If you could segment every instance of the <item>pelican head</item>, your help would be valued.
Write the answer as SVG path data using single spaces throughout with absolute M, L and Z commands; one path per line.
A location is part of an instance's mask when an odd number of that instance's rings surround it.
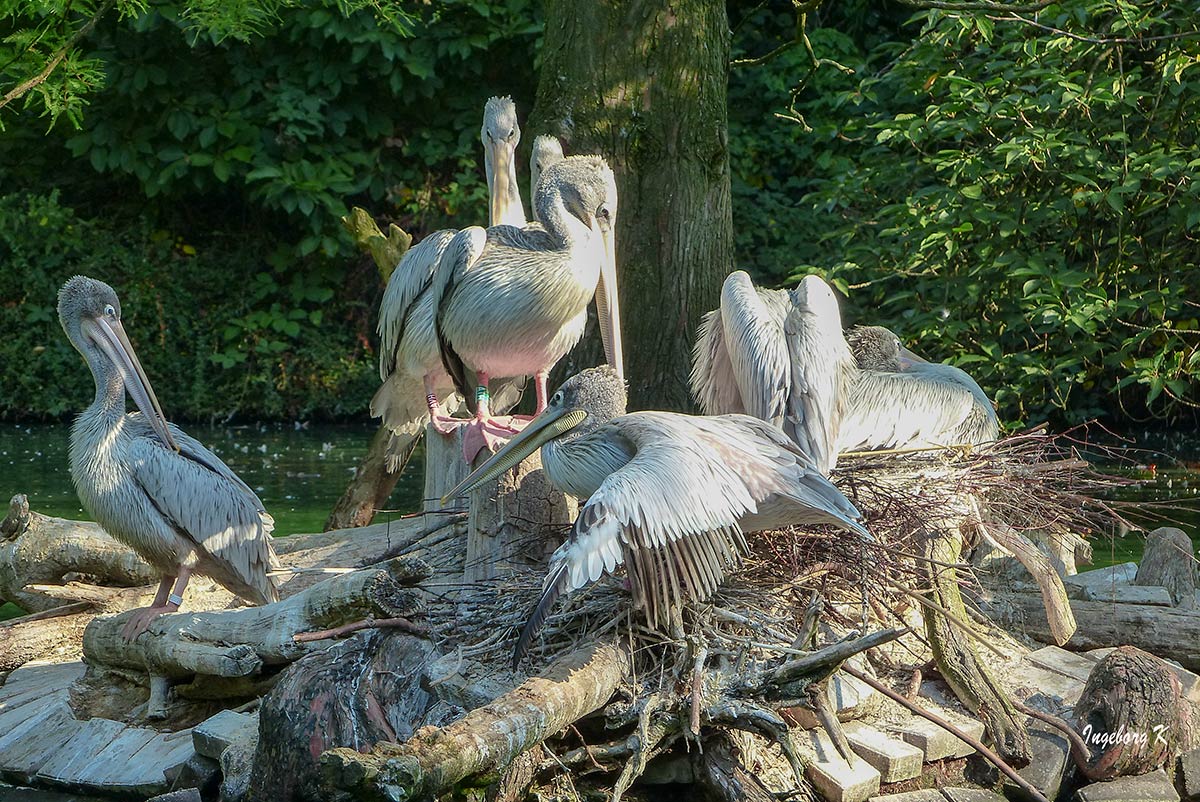
M 123 381 L 124 386 L 154 431 L 166 445 L 178 452 L 179 447 L 167 427 L 165 415 L 121 323 L 121 306 L 115 291 L 106 283 L 84 276 L 77 275 L 69 280 L 59 291 L 58 310 L 60 322 L 72 345 L 84 356 L 96 381 L 98 399 L 103 395 L 115 370 Z
M 494 479 L 518 464 L 549 441 L 560 438 L 573 439 L 589 433 L 626 412 L 626 390 L 624 381 L 612 366 L 604 365 L 585 370 L 566 380 L 549 400 L 546 410 L 536 418 L 518 435 L 443 497 L 443 503 L 454 497 L 471 491 Z
M 515 105 L 511 97 L 491 97 L 485 105 L 484 118 L 481 130 L 481 139 L 485 152 L 485 164 L 490 196 L 490 220 L 492 225 L 505 224 L 524 225 L 523 212 L 520 208 L 519 192 L 516 183 L 515 152 L 520 139 L 520 129 L 518 124 Z
M 535 217 L 560 235 L 571 240 L 586 238 L 590 246 L 598 242 L 602 247 L 600 275 L 595 294 L 601 336 L 607 360 L 616 370 L 618 376 L 623 378 L 623 361 L 616 268 L 615 233 L 617 214 L 617 190 L 614 173 L 605 160 L 597 156 L 570 156 L 550 165 L 540 177 L 534 202 Z
M 564 158 L 563 148 L 557 137 L 550 135 L 540 135 L 534 140 L 530 163 L 531 182 L 530 189 L 531 202 L 536 197 L 540 176 L 548 167 Z
M 914 364 L 928 361 L 904 347 L 896 334 L 883 326 L 855 326 L 846 333 L 846 339 L 860 369 L 891 372 L 904 371 Z

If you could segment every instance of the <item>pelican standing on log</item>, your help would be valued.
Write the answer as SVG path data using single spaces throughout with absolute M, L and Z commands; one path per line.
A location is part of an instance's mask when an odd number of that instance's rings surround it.
M 852 328 L 846 335 L 859 367 L 852 382 L 849 404 L 839 438 L 839 451 L 851 451 L 864 449 L 972 445 L 996 440 L 1001 427 L 990 399 L 968 374 L 954 366 L 928 362 L 905 348 L 894 333 L 883 327 L 869 326 Z
M 836 445 L 854 361 L 842 333 L 840 309 L 834 291 L 818 275 L 807 276 L 791 291 L 756 289 L 747 273 L 735 270 L 723 283 L 720 307 L 704 315 L 697 335 L 691 377 L 692 392 L 704 415 L 746 413 L 781 429 L 808 454 L 825 476 L 836 464 Z
M 259 605 L 278 600 L 278 591 L 268 572 L 279 568 L 270 535 L 275 523 L 255 494 L 220 458 L 167 420 L 121 323 L 121 304 L 110 285 L 84 276 L 75 276 L 59 290 L 58 319 L 73 346 L 82 354 L 93 374 L 96 387 L 95 401 L 76 419 L 71 432 L 69 467 L 81 503 L 105 530 L 135 551 L 163 576 L 151 607 L 138 609 L 125 625 L 125 637 L 132 639 L 144 631 L 155 616 L 178 610 L 191 574 L 210 576 L 238 596 Z M 142 412 L 125 414 L 125 391 Z
M 625 565 L 636 607 L 644 609 L 651 626 L 662 628 L 682 601 L 707 599 L 748 549 L 743 533 L 790 525 L 833 524 L 871 541 L 857 509 L 814 466 L 808 456 L 779 431 L 763 421 L 743 415 L 703 417 L 664 412 L 625 413 L 625 383 L 613 367 L 603 366 L 583 371 L 562 384 L 540 416 L 446 496 L 450 497 L 483 485 L 519 463 L 539 447 L 546 476 L 557 488 L 585 500 L 567 540 L 552 554 L 544 590 L 518 640 L 513 663 L 519 661 L 557 598 Z
M 537 395 L 537 414 L 547 407 L 547 373 L 581 339 L 586 322 L 588 302 L 595 296 L 602 340 L 608 363 L 623 376 L 614 235 L 617 206 L 616 178 L 604 160 L 595 156 L 571 156 L 551 165 L 539 179 L 535 201 L 537 224 L 520 229 L 505 226 L 463 229 L 448 247 L 434 283 L 437 332 L 444 365 L 476 417 L 463 439 L 464 458 L 470 463 L 482 447 L 495 448 L 518 431 L 516 421 L 504 422 L 493 417 L 489 406 L 490 382 L 496 378 L 534 375 Z
M 455 428 L 445 422 L 458 403 L 449 399 L 455 388 L 440 359 L 434 322 L 435 308 L 430 288 L 441 258 L 458 231 L 449 229 L 433 232 L 406 252 L 391 275 L 380 306 L 380 376 L 382 384 L 370 403 L 371 416 L 380 417 L 391 432 L 387 453 L 388 470 L 399 471 L 412 451 L 412 446 L 431 419 L 436 430 L 449 435 Z M 484 147 L 489 199 L 490 225 L 526 225 L 516 174 L 515 151 L 520 138 L 515 106 L 510 97 L 488 99 L 480 136 Z M 497 388 L 497 408 L 506 409 L 518 401 L 518 387 Z

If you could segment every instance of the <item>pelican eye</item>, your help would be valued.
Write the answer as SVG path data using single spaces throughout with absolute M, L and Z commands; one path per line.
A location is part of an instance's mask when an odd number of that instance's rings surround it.
M 549 403 L 551 405 L 555 406 L 560 405 L 563 401 L 563 394 L 561 390 L 554 394 Z
M 105 315 L 111 318 L 116 318 L 116 310 L 112 304 L 106 304 L 103 311 Z
M 611 210 L 607 203 L 605 203 L 598 208 L 596 214 L 597 218 L 603 221 L 610 221 L 611 217 Z
M 509 130 L 507 137 L 508 139 L 512 139 L 515 136 L 516 132 L 515 126 Z

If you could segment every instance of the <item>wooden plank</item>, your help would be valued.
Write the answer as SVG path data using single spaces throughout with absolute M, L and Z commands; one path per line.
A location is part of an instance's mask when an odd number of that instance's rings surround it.
M 31 661 L 12 671 L 5 682 L 0 688 L 0 699 L 21 693 L 32 687 L 48 687 L 52 689 L 65 688 L 83 676 L 87 666 L 81 661 L 74 661 L 63 663 L 53 663 L 41 661 Z
M 13 729 L 4 731 L 0 739 L 0 775 L 23 784 L 28 782 L 54 753 L 72 738 L 83 725 L 75 717 L 66 699 L 66 692 L 61 692 L 50 703 L 38 706 L 36 714 L 27 718 Z
M 78 775 L 80 785 L 92 790 L 109 791 L 123 786 L 122 780 L 127 774 L 130 761 L 136 753 L 160 733 L 148 728 L 130 726 L 121 732 L 89 762 L 80 768 Z
M 0 710 L 0 734 L 6 735 L 21 724 L 26 720 L 41 713 L 46 709 L 60 703 L 66 703 L 70 701 L 64 690 L 59 692 L 23 698 L 21 703 L 7 710 Z
M 165 775 L 192 757 L 194 753 L 191 729 L 189 729 L 171 733 L 159 733 L 131 757 L 119 785 L 109 786 L 113 790 L 118 790 L 142 796 L 151 796 L 167 790 L 169 784 Z
M 126 724 L 101 718 L 93 718 L 84 722 L 77 732 L 48 759 L 35 774 L 39 781 L 61 785 L 69 785 L 79 782 L 81 769 L 90 762 L 126 728 Z

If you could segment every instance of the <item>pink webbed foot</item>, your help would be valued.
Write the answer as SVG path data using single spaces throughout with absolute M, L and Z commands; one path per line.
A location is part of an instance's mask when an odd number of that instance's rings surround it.
M 470 420 L 438 414 L 431 416 L 431 424 L 436 431 L 445 436 L 453 435 L 459 427 L 470 423 Z
M 478 418 L 468 423 L 463 436 L 463 456 L 468 465 L 473 464 L 480 451 L 485 448 L 494 454 L 527 425 L 531 418 L 527 416 L 514 416 Z
M 146 631 L 153 620 L 161 615 L 173 613 L 178 611 L 178 605 L 167 604 L 162 606 L 151 606 L 134 610 L 122 629 L 122 635 L 126 641 L 131 642 L 137 639 L 142 633 Z

